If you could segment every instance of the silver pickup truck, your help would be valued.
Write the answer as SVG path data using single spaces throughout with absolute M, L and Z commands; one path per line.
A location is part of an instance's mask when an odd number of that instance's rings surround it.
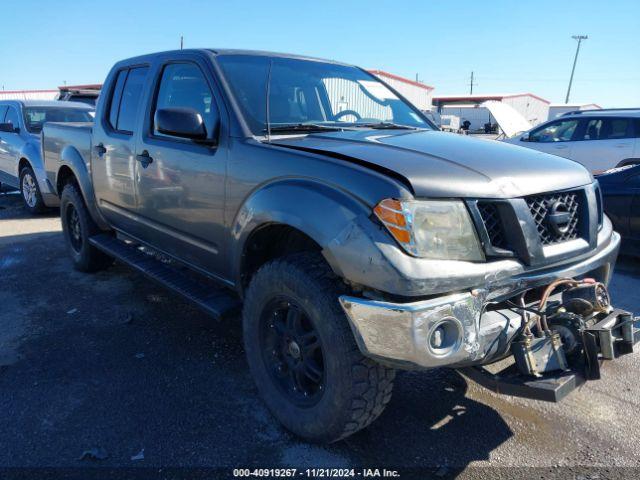
M 632 351 L 639 335 L 633 315 L 612 307 L 607 290 L 621 239 L 604 213 L 598 184 L 580 164 L 532 150 L 440 132 L 395 90 L 359 67 L 292 55 L 230 50 L 182 50 L 138 57 L 118 62 L 107 76 L 92 125 L 45 124 L 43 146 L 48 179 L 61 196 L 61 217 L 69 254 L 79 271 L 96 271 L 118 259 L 186 297 L 215 316 L 235 318 L 242 307 L 245 349 L 259 392 L 277 419 L 294 433 L 313 441 L 334 442 L 370 424 L 389 403 L 396 369 L 456 368 L 486 387 L 507 394 L 556 402 L 585 381 L 599 378 L 601 362 Z
M 26 208 L 32 213 L 40 213 L 48 207 L 57 207 L 60 199 L 52 185 L 47 182 L 44 167 L 40 138 L 42 127 L 45 122 L 85 122 L 92 121 L 92 108 L 84 104 L 41 100 L 1 100 L 0 105 L 0 183 L 20 190 Z

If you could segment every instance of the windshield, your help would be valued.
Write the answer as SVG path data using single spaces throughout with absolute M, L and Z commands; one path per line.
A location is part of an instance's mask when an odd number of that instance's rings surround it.
M 86 110 L 78 108 L 50 107 L 26 107 L 24 110 L 25 122 L 25 126 L 30 133 L 41 133 L 44 122 L 89 122 L 93 121 L 90 110 Z
M 217 59 L 250 129 L 257 137 L 267 134 L 267 109 L 266 96 L 270 62 L 272 62 L 269 86 L 269 120 L 272 131 L 284 132 L 289 125 L 298 127 L 290 132 L 295 133 L 302 131 L 299 127 L 304 126 L 314 129 L 333 127 L 374 128 L 380 124 L 412 128 L 433 128 L 414 108 L 399 98 L 375 77 L 355 67 L 339 65 L 316 61 L 252 55 L 219 55 Z

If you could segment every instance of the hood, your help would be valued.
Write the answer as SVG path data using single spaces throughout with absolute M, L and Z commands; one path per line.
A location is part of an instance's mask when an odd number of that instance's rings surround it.
M 354 161 L 384 173 L 392 172 L 403 179 L 417 197 L 509 198 L 551 191 L 573 188 L 591 183 L 593 179 L 590 173 L 581 165 L 574 161 L 505 143 L 436 131 L 376 130 L 358 130 L 307 135 L 303 137 L 277 137 L 272 139 L 272 143 L 279 146 L 298 149 Z
M 480 106 L 487 108 L 495 119 L 501 129 L 507 137 L 511 137 L 517 134 L 530 130 L 532 127 L 530 123 L 518 112 L 511 106 L 498 101 L 486 101 Z

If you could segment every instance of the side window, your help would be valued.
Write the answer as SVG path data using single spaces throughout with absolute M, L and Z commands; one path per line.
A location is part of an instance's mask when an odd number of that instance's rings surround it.
M 634 132 L 634 137 L 636 138 L 640 138 L 640 118 L 638 118 L 634 120 L 635 127 Z
M 117 129 L 117 124 L 118 116 L 124 83 L 128 74 L 128 70 L 121 70 L 118 74 L 113 91 L 110 104 L 109 119 L 109 123 L 113 129 Z
M 4 118 L 7 110 L 7 106 L 0 106 L 0 123 L 4 123 L 5 122 Z M 638 126 L 640 127 L 640 123 Z
M 122 91 L 116 125 L 116 130 L 127 133 L 132 133 L 134 129 L 138 110 L 143 92 L 144 85 L 148 70 L 148 67 L 137 67 L 129 70 Z
M 587 123 L 582 140 L 612 140 L 624 138 L 633 137 L 633 127 L 631 123 L 631 119 L 619 118 L 603 118 L 599 119 L 590 119 Z
M 209 138 L 214 134 L 213 130 L 217 124 L 218 113 L 212 93 L 202 72 L 195 64 L 188 63 L 168 64 L 164 69 L 160 82 L 154 113 L 158 109 L 179 107 L 192 109 L 198 112 L 202 116 Z M 154 124 L 153 135 L 168 137 L 169 136 L 159 133 Z
M 565 120 L 553 122 L 538 130 L 531 133 L 529 140 L 533 142 L 547 143 L 554 142 L 562 142 L 571 140 L 578 124 L 578 120 Z
M 4 123 L 9 123 L 13 124 L 14 128 L 18 128 L 20 124 L 18 111 L 13 107 L 9 106 L 5 117 Z
M 582 140 L 596 140 L 600 138 L 600 132 L 602 128 L 603 121 L 600 119 L 593 119 L 589 120 L 588 119 Z
M 600 133 L 599 139 L 603 140 L 627 138 L 630 136 L 630 119 L 622 118 L 610 118 L 606 119 L 603 119 L 603 124 Z

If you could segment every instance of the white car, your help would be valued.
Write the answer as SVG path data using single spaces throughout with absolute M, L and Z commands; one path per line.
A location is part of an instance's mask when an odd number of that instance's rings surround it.
M 600 173 L 614 167 L 640 163 L 640 109 L 605 109 L 601 110 L 587 110 L 570 112 L 527 131 L 502 141 L 571 159 L 582 164 L 594 173 Z

